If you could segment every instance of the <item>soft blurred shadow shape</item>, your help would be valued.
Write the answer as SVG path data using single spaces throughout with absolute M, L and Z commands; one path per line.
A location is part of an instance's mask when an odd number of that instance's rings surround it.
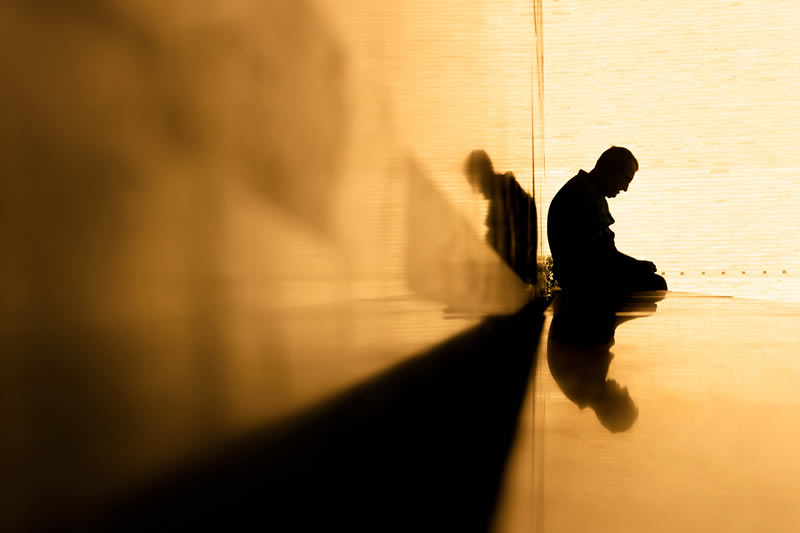
M 411 289 L 422 295 L 446 303 L 453 309 L 488 313 L 509 314 L 521 309 L 530 299 L 530 294 L 521 280 L 487 244 L 479 239 L 472 227 L 445 199 L 432 183 L 425 176 L 417 163 L 409 159 L 407 165 L 408 181 L 407 215 L 408 241 L 407 248 L 408 282 Z

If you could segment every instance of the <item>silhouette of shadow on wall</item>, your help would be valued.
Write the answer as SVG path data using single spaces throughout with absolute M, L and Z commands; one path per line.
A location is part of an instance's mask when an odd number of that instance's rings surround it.
M 520 279 L 503 260 L 475 235 L 474 227 L 452 205 L 427 176 L 416 161 L 409 159 L 406 166 L 408 180 L 407 213 L 407 265 L 408 285 L 415 293 L 446 304 L 452 309 L 485 314 L 498 314 L 509 315 L 519 310 L 530 301 L 530 294 Z
M 240 523 L 280 530 L 414 530 L 420 527 L 433 530 L 484 530 L 489 526 L 537 348 L 543 320 L 542 304 L 534 302 L 512 316 L 488 318 L 475 327 L 299 415 L 234 444 L 216 456 L 166 476 L 106 507 L 98 519 L 80 523 L 80 529 L 121 531 L 178 530 L 194 527 L 228 529 Z
M 473 150 L 464 163 L 464 173 L 471 187 L 489 201 L 488 211 L 485 222 L 487 230 L 486 241 L 523 281 L 530 283 L 536 283 L 537 220 L 535 203 L 532 197 L 520 186 L 512 172 L 499 173 L 495 171 L 492 161 L 484 150 Z
M 610 350 L 615 341 L 615 329 L 623 322 L 655 313 L 658 301 L 664 298 L 664 292 L 660 291 L 635 293 L 628 297 L 616 300 L 565 291 L 558 294 L 553 301 L 553 317 L 549 331 L 547 350 L 548 363 L 552 376 L 566 397 L 581 408 L 589 407 L 594 410 L 600 422 L 611 432 L 627 431 L 638 418 L 638 410 L 627 389 L 613 380 L 607 379 L 610 364 L 614 356 Z

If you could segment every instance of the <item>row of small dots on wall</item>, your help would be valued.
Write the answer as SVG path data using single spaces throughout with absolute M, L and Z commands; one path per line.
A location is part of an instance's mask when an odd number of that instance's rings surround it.
M 750 271 L 749 273 L 746 271 L 735 272 L 727 271 L 719 271 L 719 275 L 734 275 L 738 274 L 743 275 L 767 275 L 771 272 L 764 270 L 760 272 L 760 274 L 756 271 Z M 708 271 L 701 271 L 699 275 L 715 274 L 716 271 L 712 272 Z M 787 274 L 787 270 L 783 270 L 779 273 L 783 275 Z M 686 274 L 683 270 L 677 273 L 682 276 Z M 663 276 L 667 275 L 667 273 L 663 271 L 659 273 Z M 777 273 L 777 271 L 773 271 L 770 273 Z

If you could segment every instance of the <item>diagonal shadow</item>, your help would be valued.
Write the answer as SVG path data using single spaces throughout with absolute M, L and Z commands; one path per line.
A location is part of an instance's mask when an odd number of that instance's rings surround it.
M 475 327 L 290 419 L 244 438 L 210 458 L 174 472 L 128 494 L 87 522 L 80 524 L 80 529 L 125 531 L 174 530 L 211 527 L 228 529 L 243 524 L 275 530 L 408 530 L 412 529 L 485 530 L 489 526 L 534 360 L 543 321 L 543 305 L 535 301 L 512 316 L 487 318 Z

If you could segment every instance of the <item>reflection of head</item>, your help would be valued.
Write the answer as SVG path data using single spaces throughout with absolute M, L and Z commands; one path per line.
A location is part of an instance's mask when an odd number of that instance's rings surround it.
M 612 198 L 622 191 L 626 191 L 635 174 L 638 170 L 639 166 L 638 162 L 630 150 L 623 147 L 612 146 L 604 152 L 598 159 L 591 173 L 601 186 L 605 195 Z
M 638 409 L 631 398 L 627 388 L 622 388 L 615 380 L 607 380 L 601 393 L 590 403 L 602 425 L 610 431 L 615 433 L 626 431 L 631 427 L 638 417 Z
M 609 350 L 614 343 L 616 326 L 625 321 L 653 314 L 657 308 L 655 301 L 662 299 L 664 295 L 639 295 L 635 298 L 621 300 L 594 295 L 564 291 L 556 296 L 553 302 L 553 317 L 549 331 L 547 349 L 547 359 L 551 374 L 565 396 L 581 408 L 591 407 L 602 425 L 610 431 L 615 433 L 629 430 L 637 419 L 639 412 L 627 389 L 608 377 L 610 363 L 614 356 Z
M 490 191 L 491 181 L 495 174 L 492 162 L 487 153 L 483 150 L 474 150 L 469 155 L 464 164 L 464 172 L 471 186 L 476 190 L 488 196 Z

